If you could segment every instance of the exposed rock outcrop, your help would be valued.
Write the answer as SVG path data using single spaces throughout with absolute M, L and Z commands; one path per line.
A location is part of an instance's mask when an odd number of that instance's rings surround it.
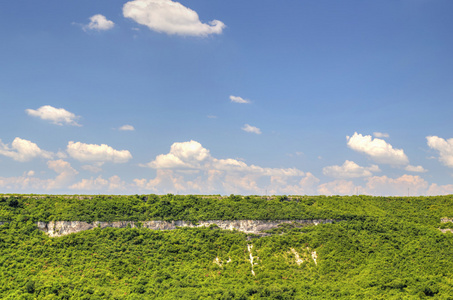
M 225 230 L 237 230 L 245 233 L 256 234 L 263 234 L 263 231 L 269 230 L 277 227 L 278 225 L 286 223 L 294 223 L 310 225 L 317 225 L 323 223 L 331 223 L 335 221 L 330 219 L 318 219 L 316 220 L 274 220 L 270 221 L 266 220 L 217 220 L 199 221 L 195 224 L 189 221 L 146 221 L 137 222 L 131 221 L 123 221 L 105 222 L 97 221 L 90 223 L 79 221 L 52 221 L 48 223 L 44 222 L 37 222 L 38 229 L 44 232 L 51 237 L 57 237 L 95 228 L 99 228 L 114 227 L 112 228 L 142 227 L 154 230 L 172 230 L 181 227 L 207 227 L 214 225 Z

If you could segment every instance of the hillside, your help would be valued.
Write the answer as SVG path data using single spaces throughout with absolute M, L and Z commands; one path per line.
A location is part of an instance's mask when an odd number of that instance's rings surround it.
M 103 196 L 4 195 L 0 199 L 0 218 L 4 223 L 0 229 L 0 298 L 7 299 L 338 299 L 417 299 L 421 298 L 448 299 L 453 295 L 453 236 L 451 232 L 442 233 L 439 228 L 453 228 L 451 221 L 441 224 L 441 218 L 453 216 L 453 196 L 427 197 L 380 197 L 358 196 L 341 197 L 307 196 L 278 197 L 240 196 L 177 196 L 173 195 Z M 97 222 L 133 221 L 139 224 L 153 220 L 170 222 L 180 220 L 196 225 L 198 221 L 219 220 L 313 220 L 318 219 L 338 220 L 332 223 L 321 224 L 286 222 L 271 228 L 260 235 L 221 229 L 214 224 L 209 227 L 187 227 L 170 230 L 152 230 L 139 225 L 135 228 L 100 228 L 96 226 L 92 229 L 59 237 L 50 237 L 38 229 L 37 222 L 66 221 Z

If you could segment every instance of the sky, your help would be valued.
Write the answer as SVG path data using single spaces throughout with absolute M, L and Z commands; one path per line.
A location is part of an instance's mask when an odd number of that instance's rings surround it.
M 345 195 L 408 196 L 453 194 L 453 24 L 451 0 L 314 1 L 162 0 L 23 0 L 2 2 L 0 9 L 0 193 L 71 194 L 148 194 Z

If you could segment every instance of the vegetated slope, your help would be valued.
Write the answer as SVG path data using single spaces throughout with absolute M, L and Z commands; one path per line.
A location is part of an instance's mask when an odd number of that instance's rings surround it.
M 58 205 L 64 206 L 64 197 L 52 197 L 41 199 L 39 204 L 33 204 L 33 198 L 6 198 L 0 203 L 2 216 L 9 216 L 9 222 L 0 227 L 0 298 L 5 299 L 252 299 L 413 299 L 428 297 L 436 299 L 449 299 L 453 293 L 453 234 L 438 231 L 440 216 L 450 216 L 452 197 L 414 198 L 331 197 L 308 197 L 304 200 L 287 201 L 283 198 L 258 202 L 255 216 L 248 208 L 250 199 L 234 196 L 241 199 L 221 199 L 239 210 L 244 203 L 244 218 L 252 219 L 268 206 L 282 208 L 283 213 L 275 210 L 276 220 L 291 212 L 285 208 L 299 206 L 299 212 L 304 212 L 303 207 L 316 207 L 305 210 L 318 219 L 317 211 L 328 219 L 343 216 L 347 220 L 331 224 L 299 227 L 289 224 L 272 230 L 273 235 L 259 238 L 239 232 L 220 230 L 214 226 L 210 228 L 186 228 L 170 231 L 154 231 L 143 228 L 119 229 L 107 228 L 90 230 L 58 238 L 50 238 L 38 230 L 34 222 L 38 220 L 45 202 L 55 200 L 56 208 L 49 211 L 48 219 L 63 211 Z M 160 214 L 158 205 L 145 202 L 138 196 L 111 198 L 110 200 L 131 202 L 128 217 L 139 217 L 134 207 L 151 206 Z M 215 219 L 218 214 L 199 204 L 200 218 Z M 158 201 L 170 199 L 170 207 L 185 199 L 181 196 L 162 196 Z M 170 209 L 169 219 L 177 218 L 176 210 Z M 294 219 L 303 219 L 299 213 Z M 204 198 L 192 196 L 202 202 Z M 214 204 L 212 209 L 221 207 Z

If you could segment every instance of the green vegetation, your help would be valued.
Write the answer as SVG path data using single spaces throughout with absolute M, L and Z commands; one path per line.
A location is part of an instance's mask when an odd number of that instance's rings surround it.
M 0 299 L 348 299 L 453 299 L 453 233 L 443 233 L 438 228 L 452 228 L 451 223 L 440 224 L 440 217 L 453 217 L 453 196 L 425 197 L 370 197 L 366 196 L 334 197 L 275 197 L 271 199 L 255 196 L 243 197 L 151 195 L 139 196 L 94 196 L 84 199 L 62 196 L 12 195 L 0 198 L 0 218 L 8 222 L 0 227 Z M 289 223 L 270 231 L 271 235 L 260 238 L 235 231 L 225 231 L 212 226 L 208 228 L 185 228 L 169 231 L 154 231 L 143 228 L 116 229 L 110 228 L 90 230 L 57 238 L 50 238 L 36 228 L 35 221 L 66 220 L 94 221 L 133 220 L 139 221 L 155 219 L 171 220 L 246 219 L 320 219 L 324 218 L 343 220 L 334 223 L 314 226 L 297 226 Z M 249 255 L 253 256 L 253 273 Z M 248 245 L 253 245 L 250 253 Z
M 163 196 L 152 195 L 118 196 L 54 196 L 12 195 L 0 197 L 0 221 L 8 221 L 13 220 L 20 216 L 21 220 L 44 221 L 58 220 L 71 221 L 104 221 L 187 220 L 191 221 L 206 220 L 233 220 L 250 219 L 259 220 L 294 219 L 329 219 L 356 220 L 370 217 L 379 218 L 403 218 L 408 221 L 429 225 L 438 224 L 441 217 L 453 216 L 453 200 L 452 196 L 426 197 L 387 197 L 353 196 L 344 197 L 336 196 L 295 196 L 291 197 L 283 196 L 270 197 L 252 196 L 243 196 L 232 195 L 227 197 L 215 196 L 185 196 L 168 194 Z

